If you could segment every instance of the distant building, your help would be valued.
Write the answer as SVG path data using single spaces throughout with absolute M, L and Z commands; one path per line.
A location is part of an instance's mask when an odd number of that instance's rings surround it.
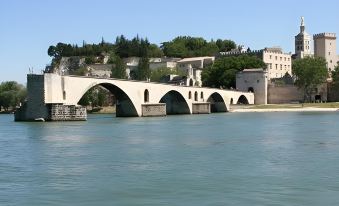
M 169 58 L 163 57 L 165 58 L 149 58 L 149 66 L 151 70 L 154 70 L 160 68 L 165 68 L 163 67 L 170 68 L 176 68 L 177 64 L 177 61 L 181 59 L 179 58 Z M 128 78 L 133 78 L 134 73 L 137 71 L 140 59 L 140 57 L 127 57 L 129 58 L 124 58 L 123 60 L 126 65 L 126 71 Z
M 110 78 L 112 71 L 113 65 L 111 64 L 90 64 L 92 65 L 88 65 L 87 68 L 88 73 L 87 76 L 90 76 L 104 78 Z
M 240 91 L 250 92 L 255 93 L 255 97 L 254 102 L 256 104 L 267 104 L 267 96 L 268 74 L 267 70 L 261 68 L 259 69 L 245 69 L 242 71 L 237 73 L 236 78 L 236 89 Z
M 339 61 L 338 55 L 336 53 L 336 34 L 334 33 L 319 33 L 321 34 L 317 34 L 313 35 L 314 45 L 314 55 L 316 56 L 325 58 L 327 63 L 327 67 L 329 72 L 335 70 L 333 69 L 337 66 L 337 62 Z
M 186 82 L 185 85 L 190 86 L 197 86 L 201 87 L 202 85 L 201 74 L 203 69 L 207 66 L 213 64 L 215 57 L 211 57 L 205 56 L 207 57 L 201 57 L 185 58 L 177 62 L 177 68 L 187 74 Z
M 263 60 L 263 61 L 266 65 L 267 75 L 268 80 L 285 76 L 286 73 L 292 75 L 292 57 L 291 53 L 283 53 L 282 49 L 279 47 L 270 47 L 272 48 L 267 48 L 260 50 L 248 51 L 244 52 L 222 52 L 221 51 L 220 56 L 237 56 L 245 54 L 250 55 L 254 55 Z
M 336 53 L 336 33 L 321 33 L 313 35 L 314 49 L 312 54 L 311 41 L 311 36 L 305 30 L 304 17 L 301 17 L 301 21 L 300 32 L 299 34 L 295 36 L 295 52 L 294 57 L 297 59 L 303 58 L 307 56 L 311 56 L 322 57 L 326 59 L 327 63 L 328 72 L 333 71 L 339 60 L 339 56 Z
M 180 58 L 169 58 L 165 57 L 160 59 L 162 60 L 159 62 L 154 62 L 150 61 L 149 66 L 151 70 L 155 70 L 161 68 L 176 68 L 177 66 L 177 62 L 182 59 Z
M 266 48 L 263 50 L 262 59 L 266 64 L 267 65 L 268 79 L 280 78 L 284 76 L 285 76 L 286 73 L 290 75 L 292 75 L 292 60 L 291 56 L 293 56 L 289 53 L 283 53 L 281 48 L 277 47 L 273 48 Z
M 305 29 L 304 17 L 301 17 L 301 21 L 300 30 L 299 34 L 295 36 L 295 57 L 296 59 L 300 59 L 305 57 L 308 56 L 312 56 L 312 52 L 311 45 L 312 45 L 311 40 L 311 35 L 308 34 Z

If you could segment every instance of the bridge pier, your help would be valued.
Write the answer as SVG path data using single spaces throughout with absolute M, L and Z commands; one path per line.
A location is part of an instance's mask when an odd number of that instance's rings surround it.
M 210 102 L 202 102 L 198 103 L 193 103 L 192 106 L 192 114 L 207 114 L 211 113 L 211 111 Z
M 142 115 L 143 117 L 154 116 L 166 116 L 166 105 L 165 103 L 161 103 L 153 104 L 150 103 L 146 104 L 142 104 Z

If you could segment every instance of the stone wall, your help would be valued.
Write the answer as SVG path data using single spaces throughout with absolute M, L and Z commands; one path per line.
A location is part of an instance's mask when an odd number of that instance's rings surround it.
M 268 87 L 268 93 L 267 100 L 268 104 L 277 104 L 288 103 L 299 102 L 303 101 L 303 92 L 299 90 L 296 86 L 292 85 L 288 85 L 278 86 L 273 84 L 269 84 Z
M 330 83 L 328 86 L 328 101 L 333 102 L 339 102 L 339 90 L 332 85 Z
M 160 104 L 142 104 L 142 115 L 143 117 L 152 116 L 166 116 L 166 104 L 162 103 L 158 103 Z
M 192 114 L 207 114 L 211 113 L 210 103 L 208 102 L 204 103 L 193 103 L 192 106 Z
M 51 116 L 49 120 L 54 121 L 85 121 L 87 118 L 87 112 L 85 107 L 81 106 L 70 105 L 66 105 L 52 104 L 54 105 L 50 105 L 50 112 Z

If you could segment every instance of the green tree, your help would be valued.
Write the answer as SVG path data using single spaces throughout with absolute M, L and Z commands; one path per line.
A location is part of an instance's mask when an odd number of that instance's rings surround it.
M 339 89 L 339 61 L 338 64 L 332 72 L 333 87 L 334 85 L 335 87 L 335 88 Z
M 152 71 L 151 72 L 150 80 L 153 82 L 161 82 L 162 78 L 168 75 L 173 74 L 183 76 L 184 74 L 183 72 L 179 72 L 179 70 L 175 68 L 170 68 L 164 67 L 162 68 L 158 68 Z
M 74 71 L 70 71 L 71 76 L 72 75 L 85 76 L 86 76 L 86 75 L 88 72 L 87 68 L 85 67 L 81 67 L 79 68 Z
M 184 58 L 188 57 L 205 56 L 210 56 L 222 51 L 228 51 L 232 49 L 236 48 L 236 44 L 230 40 L 224 40 L 218 39 L 216 42 L 212 40 L 209 42 L 204 39 L 200 37 L 180 36 L 168 42 L 163 42 L 161 47 L 163 50 L 165 56 L 177 57 Z
M 241 55 L 240 56 L 226 57 L 221 58 L 216 60 L 213 65 L 203 70 L 202 74 L 202 78 L 203 86 L 213 87 L 220 88 L 220 87 L 225 88 L 236 87 L 236 73 L 244 69 L 253 68 L 265 68 L 266 64 L 260 59 L 255 56 Z
M 88 90 L 82 97 L 79 102 L 80 105 L 85 106 L 91 106 L 92 108 L 105 106 L 105 105 L 106 100 L 110 97 L 110 92 L 106 89 L 100 86 L 95 86 Z
M 146 55 L 145 57 L 141 57 L 139 61 L 138 69 L 137 74 L 137 79 L 143 81 L 147 80 L 146 81 L 150 79 L 151 73 L 149 66 L 149 59 Z
M 125 79 L 127 78 L 126 73 L 126 66 L 122 59 L 118 56 L 116 56 L 111 58 L 113 59 L 108 62 L 115 64 L 112 66 L 112 70 L 111 75 L 112 78 Z
M 26 97 L 26 88 L 23 86 L 14 81 L 7 81 L 9 82 L 4 82 L 0 84 L 0 111 L 2 106 L 7 112 L 11 107 L 13 109 L 21 103 L 23 103 Z
M 295 60 L 292 65 L 292 71 L 295 76 L 296 76 L 296 80 L 295 84 L 301 89 L 304 91 L 304 101 L 311 101 L 311 97 L 312 93 L 317 86 L 325 82 L 328 75 L 328 72 L 326 66 L 326 61 L 324 58 L 320 57 L 306 57 L 306 58 Z
M 236 48 L 236 45 L 234 41 L 230 40 L 224 40 L 218 39 L 216 42 L 217 47 L 218 45 L 219 52 L 226 52 Z

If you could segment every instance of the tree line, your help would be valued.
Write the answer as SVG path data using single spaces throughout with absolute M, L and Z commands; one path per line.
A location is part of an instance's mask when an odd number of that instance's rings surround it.
M 130 40 L 123 35 L 117 36 L 114 43 L 107 42 L 102 38 L 101 42 L 97 44 L 87 44 L 84 40 L 82 46 L 78 46 L 77 44 L 58 43 L 54 45 L 49 46 L 47 52 L 49 56 L 53 57 L 53 60 L 57 61 L 61 59 L 61 57 L 80 56 L 90 57 L 105 54 L 111 54 L 113 53 L 121 58 L 132 57 L 146 57 L 150 58 L 155 57 L 163 57 L 163 56 L 184 58 L 188 57 L 205 56 L 209 56 L 214 55 L 219 52 L 229 51 L 237 46 L 233 40 L 222 40 L 222 39 L 207 41 L 201 37 L 179 36 L 170 41 L 161 43 L 160 48 L 157 44 L 152 43 L 146 38 L 135 37 Z

